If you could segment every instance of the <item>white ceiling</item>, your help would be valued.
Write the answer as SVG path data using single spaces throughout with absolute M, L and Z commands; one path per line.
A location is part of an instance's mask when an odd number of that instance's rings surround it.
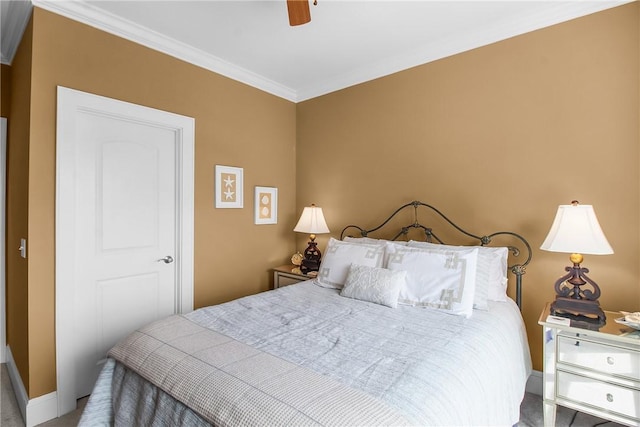
M 318 6 L 311 5 L 311 23 L 296 27 L 289 27 L 285 0 L 185 1 L 33 0 L 34 5 L 134 41 L 292 101 L 298 102 L 412 67 L 541 28 L 627 3 L 632 0 L 534 1 L 442 1 L 318 0 Z M 6 30 L 27 21 L 14 14 L 24 8 L 25 0 L 13 1 L 2 0 L 2 62 L 10 62 L 13 55 L 4 40 L 20 38 L 4 34 Z M 23 4 L 11 10 L 5 3 Z

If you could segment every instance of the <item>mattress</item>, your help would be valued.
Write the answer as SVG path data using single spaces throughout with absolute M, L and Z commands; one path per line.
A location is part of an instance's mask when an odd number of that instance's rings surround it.
M 183 316 L 185 320 L 243 345 L 336 383 L 342 388 L 374 400 L 401 416 L 404 424 L 417 425 L 515 425 L 519 418 L 519 408 L 531 368 L 531 362 L 525 328 L 518 308 L 513 301 L 497 302 L 489 301 L 488 310 L 474 310 L 471 317 L 458 316 L 433 309 L 400 305 L 394 308 L 340 296 L 339 290 L 319 287 L 312 280 L 222 304 L 199 309 Z M 121 361 L 110 360 L 104 368 L 82 416 L 81 425 L 93 425 L 104 422 L 119 425 L 161 424 L 178 425 L 205 425 L 214 423 L 201 409 L 189 407 L 169 390 L 164 390 Z M 260 407 L 254 417 L 238 424 L 271 424 L 292 425 L 285 419 L 272 418 L 268 408 Z M 342 424 L 340 417 L 314 423 L 327 425 Z M 230 405 L 242 405 L 247 403 L 241 398 L 229 399 Z M 215 424 L 225 424 L 217 419 Z

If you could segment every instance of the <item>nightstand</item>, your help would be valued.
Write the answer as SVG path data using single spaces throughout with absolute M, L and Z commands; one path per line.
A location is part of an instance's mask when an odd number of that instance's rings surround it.
M 550 304 L 547 304 L 539 319 L 539 323 L 543 328 L 543 401 L 545 426 L 555 426 L 556 405 L 561 405 L 582 412 L 630 426 L 640 426 L 640 332 L 626 326 L 616 323 L 614 319 L 623 317 L 621 313 L 605 311 L 606 323 L 598 329 L 573 321 L 568 325 L 557 323 L 549 317 Z
M 314 277 L 310 277 L 301 273 L 293 272 L 294 269 L 298 269 L 299 272 L 299 267 L 292 264 L 288 264 L 273 269 L 274 271 L 274 278 L 273 282 L 274 286 L 274 289 L 312 279 Z

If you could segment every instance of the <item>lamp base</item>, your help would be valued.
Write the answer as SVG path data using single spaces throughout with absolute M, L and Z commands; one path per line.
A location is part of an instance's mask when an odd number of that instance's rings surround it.
M 315 235 L 312 235 L 312 239 L 308 242 L 309 246 L 305 249 L 304 254 L 304 258 L 302 261 L 300 268 L 303 274 L 307 274 L 311 272 L 317 272 L 319 269 L 321 258 L 321 251 L 317 248 L 317 244 L 315 241 Z
M 301 264 L 300 269 L 303 274 L 307 274 L 312 272 L 316 272 L 319 270 L 320 262 L 321 261 L 310 259 L 304 259 Z
M 604 324 L 606 320 L 606 317 L 597 300 L 579 299 L 557 296 L 555 301 L 551 305 L 551 314 L 556 315 L 573 318 L 577 318 L 576 320 L 597 322 L 599 324 Z

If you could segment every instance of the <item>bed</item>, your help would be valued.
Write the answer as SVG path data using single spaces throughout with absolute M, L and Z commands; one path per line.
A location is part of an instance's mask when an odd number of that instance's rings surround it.
M 523 273 L 532 256 L 528 242 L 515 232 L 501 232 L 476 236 L 453 223 L 437 209 L 416 200 L 402 206 L 377 227 L 346 226 L 340 239 L 330 239 L 316 279 L 162 319 L 132 333 L 109 352 L 109 356 L 81 417 L 80 425 L 270 425 L 516 425 L 531 363 L 526 334 L 519 308 Z M 425 210 L 463 236 L 464 246 L 446 244 L 433 228 L 422 225 L 417 216 Z M 383 240 L 373 235 L 400 221 L 407 210 L 413 212 L 412 222 Z M 516 276 L 516 302 L 506 294 L 508 271 Z M 493 247 L 492 243 L 504 237 L 515 242 Z M 421 239 L 411 240 L 408 236 L 417 231 Z

